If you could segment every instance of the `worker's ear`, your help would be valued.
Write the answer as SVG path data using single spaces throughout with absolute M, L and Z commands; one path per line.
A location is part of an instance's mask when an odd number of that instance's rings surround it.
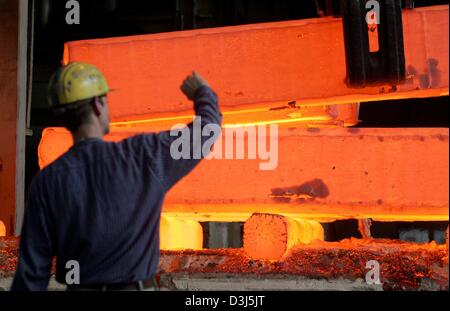
M 98 117 L 101 115 L 101 106 L 103 106 L 103 103 L 100 97 L 95 97 L 93 101 L 92 106 L 94 114 Z

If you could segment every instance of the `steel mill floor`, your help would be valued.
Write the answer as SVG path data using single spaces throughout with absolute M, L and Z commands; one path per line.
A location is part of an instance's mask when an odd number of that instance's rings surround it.
M 449 290 L 449 276 L 448 253 L 446 245 L 438 245 L 433 242 L 425 244 L 418 244 L 393 240 L 370 240 L 349 239 L 338 242 L 317 242 L 292 248 L 282 259 L 275 261 L 252 260 L 245 255 L 242 249 L 224 249 L 193 251 L 162 251 L 160 263 L 160 284 L 162 290 Z M 0 290 L 7 290 L 13 277 L 17 259 L 19 238 L 0 238 Z M 380 265 L 381 285 L 370 285 L 366 283 L 365 278 L 367 272 L 366 263 L 371 260 L 377 260 Z M 49 290 L 63 290 L 64 286 L 58 284 L 52 279 Z

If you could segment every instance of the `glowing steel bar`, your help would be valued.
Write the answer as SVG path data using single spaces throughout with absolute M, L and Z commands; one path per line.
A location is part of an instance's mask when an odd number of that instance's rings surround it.
M 110 95 L 112 120 L 123 121 L 137 116 L 141 119 L 155 118 L 168 113 L 191 112 L 191 103 L 179 92 L 175 91 L 186 74 L 195 69 L 207 77 L 220 97 L 221 106 L 224 111 L 233 111 L 241 109 L 270 109 L 294 100 L 300 105 L 310 105 L 339 104 L 390 99 L 439 96 L 448 94 L 448 41 L 449 29 L 448 5 L 408 10 L 403 13 L 405 53 L 408 78 L 406 82 L 393 88 L 383 85 L 359 89 L 348 88 L 344 81 L 346 75 L 342 21 L 338 18 L 325 18 L 269 23 L 158 34 L 68 42 L 65 46 L 64 61 L 86 61 L 97 65 L 105 74 L 112 88 L 117 90 Z
M 278 167 L 274 170 L 262 171 L 258 168 L 262 160 L 240 159 L 220 159 L 205 160 L 190 174 L 181 180 L 167 195 L 163 211 L 167 216 L 202 221 L 244 221 L 254 213 L 276 213 L 295 218 L 325 221 L 349 218 L 371 218 L 384 221 L 448 220 L 449 184 L 449 132 L 448 128 L 374 129 L 367 128 L 355 129 L 335 128 L 331 129 L 279 128 Z M 72 145 L 68 131 L 56 128 L 44 130 L 38 152 L 41 168 L 48 164 Z M 115 128 L 106 139 L 116 141 L 144 131 L 144 128 Z M 224 136 L 216 145 L 226 143 Z
M 303 244 L 309 244 L 314 241 L 319 240 L 324 240 L 324 230 L 320 223 L 307 220 L 295 219 L 283 216 L 271 214 L 254 214 L 244 223 L 243 238 L 243 247 L 247 255 L 255 259 L 275 260 L 280 258 L 285 254 L 287 250 L 296 245 Z
M 345 126 L 355 125 L 358 123 L 359 105 L 358 103 L 335 105 L 325 105 L 312 107 L 295 105 L 291 106 L 284 103 L 279 103 L 278 107 L 268 108 L 264 108 L 242 109 L 223 112 L 223 127 L 237 127 L 245 125 L 266 124 L 288 124 L 291 126 L 311 126 L 316 124 Z M 144 126 L 153 130 L 162 130 L 169 129 L 174 125 L 182 123 L 186 124 L 192 121 L 193 115 L 182 115 L 179 113 L 164 113 L 156 116 L 144 115 L 136 116 L 126 120 L 112 122 L 111 126 L 116 128 Z

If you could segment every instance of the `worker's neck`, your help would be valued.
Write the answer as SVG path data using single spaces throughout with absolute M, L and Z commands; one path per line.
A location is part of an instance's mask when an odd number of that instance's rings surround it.
M 74 133 L 72 133 L 74 144 L 76 144 L 80 142 L 88 139 L 95 138 L 102 139 L 104 135 L 104 130 L 97 124 L 84 124 Z

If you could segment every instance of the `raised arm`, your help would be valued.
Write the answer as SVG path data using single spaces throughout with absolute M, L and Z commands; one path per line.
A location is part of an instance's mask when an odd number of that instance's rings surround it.
M 143 157 L 148 161 L 151 166 L 153 171 L 160 181 L 164 189 L 168 190 L 179 180 L 187 174 L 211 151 L 211 147 L 214 142 L 220 135 L 222 119 L 222 115 L 219 109 L 217 96 L 206 81 L 198 74 L 195 72 L 184 80 L 180 88 L 187 98 L 194 102 L 195 117 L 193 121 L 184 127 L 154 134 L 146 134 L 135 137 L 131 139 L 135 150 L 138 148 L 143 151 Z

